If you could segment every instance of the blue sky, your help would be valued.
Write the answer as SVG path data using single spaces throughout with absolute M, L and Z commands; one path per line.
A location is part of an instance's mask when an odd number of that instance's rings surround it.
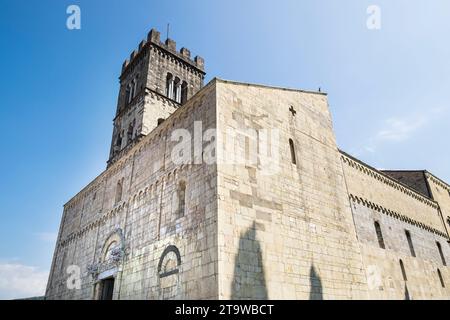
M 154 26 L 164 34 L 167 22 L 171 23 L 171 38 L 175 39 L 179 48 L 185 46 L 206 59 L 207 80 L 215 76 L 227 79 L 314 90 L 320 87 L 328 93 L 338 143 L 341 148 L 378 168 L 426 169 L 450 182 L 450 151 L 446 133 L 450 122 L 450 44 L 447 40 L 450 29 L 450 2 L 446 0 L 420 1 L 403 0 L 291 1 L 232 0 L 224 1 L 187 1 L 113 0 L 55 1 L 3 0 L 0 15 L 0 65 L 2 73 L 0 80 L 0 126 L 3 132 L 0 142 L 2 175 L 0 186 L 0 298 L 41 294 L 50 265 L 63 204 L 103 170 L 107 160 L 118 91 L 118 78 L 122 62 Z M 66 9 L 71 3 L 81 7 L 81 30 L 67 30 L 66 25 Z M 381 30 L 369 30 L 366 26 L 367 6 L 377 4 L 381 10 Z M 28 283 L 31 289 L 24 289 L 23 283 Z

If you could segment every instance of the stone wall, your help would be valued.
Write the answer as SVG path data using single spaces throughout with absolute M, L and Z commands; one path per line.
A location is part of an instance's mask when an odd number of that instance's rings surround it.
M 450 233 L 450 186 L 446 183 L 430 173 L 426 173 L 427 180 L 429 184 L 432 196 L 439 204 L 440 209 L 442 214 L 443 222 L 446 228 L 448 233 Z
M 46 295 L 48 299 L 94 299 L 98 297 L 100 277 L 111 276 L 115 277 L 114 299 L 206 299 L 217 298 L 217 230 L 216 169 L 214 165 L 198 164 L 175 164 L 171 158 L 171 151 L 178 141 L 171 141 L 171 132 L 176 129 L 186 129 L 193 135 L 195 121 L 202 121 L 204 129 L 215 127 L 215 92 L 212 86 L 206 88 L 126 153 L 121 159 L 112 165 L 70 201 L 65 206 Z M 79 266 L 81 271 L 81 290 L 68 290 L 67 285 L 67 268 L 72 265 Z M 108 245 L 118 242 L 123 254 L 117 263 L 109 264 L 108 255 Z M 186 201 L 184 214 L 179 211 L 177 192 L 181 181 L 186 184 Z M 117 202 L 118 182 L 122 184 L 122 198 Z
M 450 261 L 450 247 L 448 243 L 448 236 L 442 223 L 438 203 L 422 195 L 342 152 L 342 161 L 352 208 L 355 227 L 363 258 L 366 272 L 370 299 L 425 299 L 450 298 L 450 292 L 447 288 L 450 278 L 450 269 L 444 265 L 440 255 L 437 242 L 441 245 L 445 261 Z M 379 224 L 385 249 L 381 247 L 375 226 L 375 221 Z M 406 231 L 410 233 L 415 256 L 412 255 L 406 235 Z M 406 280 L 403 275 L 400 265 L 400 259 L 404 265 Z M 445 287 L 441 284 L 438 274 L 438 269 L 442 276 Z
M 324 94 L 235 83 L 218 80 L 217 87 L 218 121 L 218 146 L 227 142 L 227 129 L 240 130 L 245 128 L 279 130 L 279 150 L 273 151 L 273 155 L 280 154 L 279 171 L 267 174 L 267 164 L 228 164 L 225 158 L 229 154 L 244 153 L 247 149 L 248 157 L 261 154 L 243 138 L 234 144 L 234 149 L 218 150 L 218 191 L 219 297 L 225 299 L 367 299 L 367 283 L 359 246 L 357 242 L 339 156 L 332 127 L 331 117 L 328 109 L 327 98 Z M 289 139 L 293 140 L 296 156 L 296 165 L 291 162 Z
M 444 221 L 450 216 L 449 186 L 429 173 L 425 173 L 433 198 L 428 198 L 400 182 L 337 149 L 326 95 L 322 93 L 261 86 L 214 79 L 183 106 L 171 113 L 169 100 L 152 91 L 147 91 L 146 103 L 153 106 L 147 119 L 167 114 L 169 118 L 123 152 L 119 159 L 65 205 L 46 295 L 48 299 L 95 299 L 99 297 L 103 279 L 115 277 L 114 299 L 404 299 L 449 298 L 450 269 L 446 265 L 450 260 L 450 246 Z M 185 164 L 174 163 L 171 154 L 180 141 L 170 139 L 175 129 L 185 129 L 196 140 L 210 129 L 217 129 L 217 137 L 203 141 L 201 155 L 189 144 L 193 157 Z M 69 290 L 67 268 L 73 265 L 81 268 L 81 290 Z M 205 162 L 207 146 L 216 146 L 217 163 Z M 416 257 L 412 257 L 405 230 L 410 233 Z M 374 224 L 379 223 L 384 244 L 382 248 Z M 185 207 L 180 202 L 182 186 L 185 186 Z M 270 135 L 268 146 L 255 143 Z M 445 264 L 440 254 L 437 242 L 441 246 Z M 437 271 L 442 275 L 443 287 Z
M 438 203 L 426 197 L 405 185 L 373 168 L 342 152 L 342 160 L 349 194 L 383 207 L 388 209 L 411 220 L 414 223 L 422 223 L 424 226 L 443 234 L 446 232 L 438 209 Z

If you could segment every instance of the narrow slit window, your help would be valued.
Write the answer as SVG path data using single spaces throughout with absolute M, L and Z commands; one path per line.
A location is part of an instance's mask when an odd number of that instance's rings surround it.
M 402 260 L 400 258 L 399 262 L 402 274 L 403 280 L 406 281 L 407 281 L 407 277 L 405 268 Z
M 442 249 L 441 244 L 438 242 L 436 242 L 437 247 L 442 261 L 443 265 L 446 266 L 446 262 Z
M 411 256 L 416 257 L 416 255 L 414 247 L 411 236 L 410 232 L 407 230 L 405 230 L 405 233 L 407 240 L 411 255 Z
M 294 143 L 292 139 L 289 139 L 289 144 L 290 148 L 291 158 L 292 164 L 296 164 L 296 159 L 295 148 Z
M 385 245 L 382 233 L 381 227 L 378 221 L 375 221 L 374 224 L 375 229 L 378 240 L 378 241 L 380 248 L 385 249 Z

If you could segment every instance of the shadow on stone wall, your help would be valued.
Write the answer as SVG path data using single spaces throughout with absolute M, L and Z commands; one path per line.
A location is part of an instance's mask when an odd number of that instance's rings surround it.
M 405 282 L 405 295 L 404 300 L 411 300 L 411 299 L 408 288 Z
M 254 221 L 252 227 L 248 228 L 245 233 L 241 234 L 238 252 L 235 258 L 235 268 L 231 291 L 231 299 L 268 299 L 268 295 L 266 286 L 261 248 L 259 241 L 256 238 L 256 231 L 257 227 Z
M 311 265 L 309 277 L 310 277 L 310 293 L 309 300 L 323 300 L 323 289 L 321 280 L 315 269 L 314 265 Z

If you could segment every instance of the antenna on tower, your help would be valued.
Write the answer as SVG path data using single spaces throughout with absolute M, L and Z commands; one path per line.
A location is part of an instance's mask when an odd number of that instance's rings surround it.
M 170 24 L 169 22 L 167 25 L 167 39 L 169 39 Z

